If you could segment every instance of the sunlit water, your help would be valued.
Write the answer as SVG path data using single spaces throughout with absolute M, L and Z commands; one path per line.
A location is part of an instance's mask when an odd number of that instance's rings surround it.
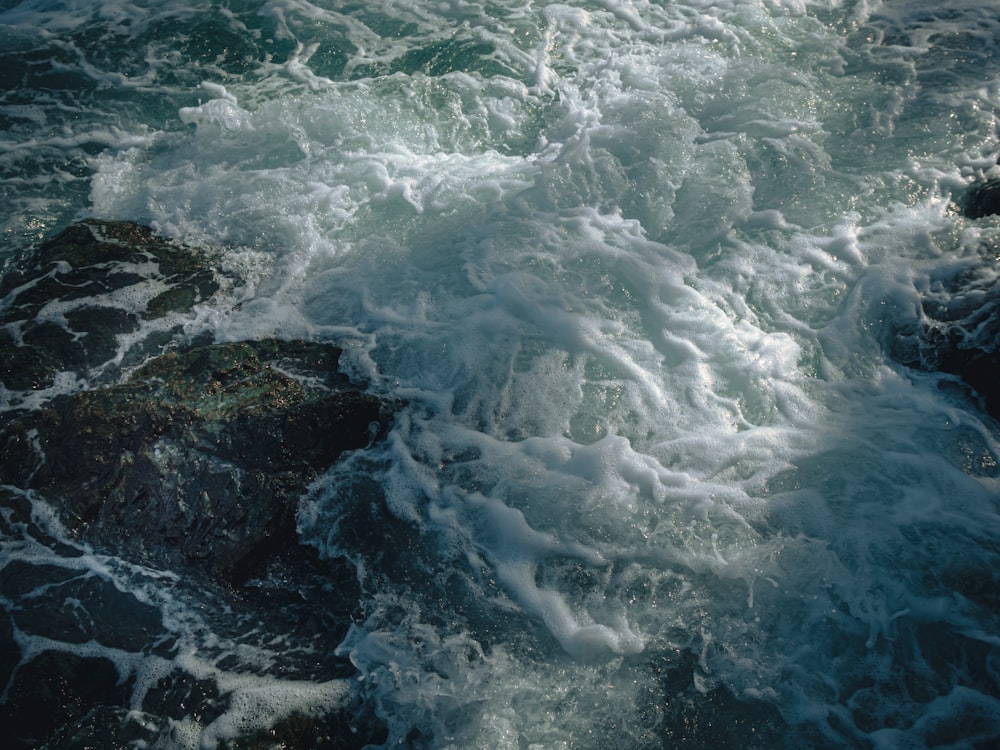
M 191 314 L 190 334 L 211 330 L 219 341 L 275 335 L 337 341 L 351 373 L 407 404 L 384 445 L 345 460 L 315 483 L 298 511 L 301 539 L 357 565 L 365 615 L 337 649 L 358 667 L 354 677 L 318 685 L 246 684 L 198 652 L 206 629 L 165 593 L 156 594 L 186 649 L 179 661 L 241 696 L 222 719 L 177 727 L 169 742 L 202 748 L 291 707 L 361 699 L 389 725 L 388 743 L 439 748 L 642 748 L 680 745 L 685 729 L 671 724 L 670 695 L 686 685 L 718 702 L 717 723 L 766 714 L 787 747 L 987 747 L 1000 738 L 998 443 L 997 425 L 937 374 L 908 369 L 890 358 L 900 332 L 919 324 L 922 299 L 959 271 L 994 275 L 999 222 L 962 219 L 951 203 L 968 184 L 996 170 L 1000 12 L 987 0 L 732 0 L 547 2 L 252 2 L 31 0 L 0 5 L 0 219 L 8 258 L 82 215 L 142 221 L 168 236 L 219 248 L 220 261 L 244 280 L 235 298 Z M 127 588 L 151 585 L 113 567 L 100 569 Z M 124 663 L 147 681 L 156 668 Z

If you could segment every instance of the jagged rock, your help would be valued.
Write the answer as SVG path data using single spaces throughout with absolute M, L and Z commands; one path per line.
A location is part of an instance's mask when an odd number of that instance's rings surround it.
M 698 685 L 691 676 L 700 674 L 696 655 L 688 651 L 654 656 L 654 668 L 662 677 L 663 695 L 650 696 L 649 713 L 662 717 L 659 723 L 663 728 L 664 746 L 672 748 L 743 748 L 747 750 L 765 750 L 782 746 L 781 736 L 786 725 L 775 707 L 766 703 L 740 701 L 727 687 Z
M 309 482 L 347 450 L 362 448 L 385 432 L 393 407 L 351 384 L 338 370 L 340 350 L 330 344 L 274 340 L 202 345 L 161 353 L 162 344 L 180 329 L 180 320 L 164 328 L 149 324 L 171 312 L 182 312 L 221 288 L 206 253 L 158 238 L 147 228 L 124 222 L 88 221 L 72 226 L 40 245 L 35 254 L 0 282 L 0 379 L 8 391 L 46 388 L 61 371 L 93 376 L 101 387 L 50 397 L 39 409 L 0 413 L 0 483 L 36 491 L 51 503 L 76 537 L 136 562 L 156 567 L 199 572 L 234 584 L 246 579 L 264 557 L 294 544 L 294 509 L 299 496 Z M 118 383 L 103 384 L 129 358 L 135 361 L 159 353 Z M 124 343 L 119 334 L 150 330 L 150 340 Z
M 220 750 L 268 750 L 274 747 L 316 750 L 340 750 L 344 748 L 358 746 L 360 741 L 364 741 L 364 747 L 384 745 L 388 734 L 384 726 L 369 719 L 359 723 L 357 717 L 344 712 L 335 712 L 331 715 L 321 716 L 311 716 L 295 713 L 279 721 L 267 731 L 221 743 Z
M 14 672 L 20 660 L 20 652 L 14 640 L 14 631 L 13 620 L 7 612 L 0 610 L 0 685 L 6 686 Z
M 119 706 L 97 705 L 82 716 L 58 728 L 54 735 L 45 744 L 43 750 L 93 750 L 97 748 L 140 748 L 153 746 L 156 739 L 155 721 L 139 713 Z
M 975 392 L 981 398 L 985 411 L 995 419 L 1000 420 L 1000 353 L 995 350 L 976 347 L 968 348 L 961 346 L 961 336 L 952 332 L 947 337 L 947 342 L 941 353 L 941 370 L 959 375 Z
M 915 368 L 955 375 L 971 391 L 970 396 L 979 401 L 983 409 L 994 418 L 1000 420 L 1000 289 L 993 283 L 993 275 L 966 272 L 936 282 L 934 293 L 927 295 L 922 304 L 923 319 L 908 326 L 895 328 L 889 344 L 889 352 L 899 362 Z
M 12 613 L 13 621 L 22 632 L 66 643 L 94 643 L 129 652 L 154 651 L 162 655 L 168 653 L 173 642 L 165 631 L 159 610 L 116 588 L 107 580 L 75 570 L 50 564 L 34 564 L 14 559 L 3 568 L 0 583 L 0 595 L 21 603 Z M 75 602 L 75 606 L 66 606 L 66 602 Z
M 180 327 L 161 320 L 171 312 L 186 311 L 194 304 L 213 295 L 220 288 L 219 279 L 202 250 L 177 245 L 152 234 L 148 228 L 126 222 L 87 221 L 73 225 L 41 245 L 19 268 L 4 275 L 0 283 L 0 382 L 10 391 L 48 388 L 61 371 L 85 375 L 102 366 L 109 367 L 120 348 L 116 337 L 136 331 L 144 322 L 157 342 L 166 340 Z M 134 356 L 144 356 L 150 352 L 137 345 Z M 160 321 L 162 325 L 148 326 L 151 321 Z
M 55 506 L 72 533 L 91 544 L 136 562 L 160 568 L 199 571 L 234 584 L 245 580 L 265 556 L 294 544 L 294 514 L 297 500 L 309 482 L 347 450 L 363 448 L 386 431 L 392 407 L 346 384 L 336 369 L 339 351 L 330 345 L 301 342 L 264 341 L 200 346 L 155 358 L 120 384 L 53 398 L 44 408 L 0 419 L 0 482 L 38 491 Z
M 100 706 L 125 705 L 132 686 L 130 682 L 122 682 L 115 666 L 109 659 L 98 657 L 83 657 L 66 651 L 46 650 L 18 669 L 8 690 L 6 703 L 0 707 L 0 731 L 9 747 L 39 748 L 59 728 L 82 718 L 90 711 Z
M 177 640 L 158 609 L 73 561 L 84 553 L 39 519 L 37 503 L 44 502 L 55 512 L 69 536 L 100 552 L 155 569 L 171 571 L 214 606 L 209 618 L 218 637 L 265 649 L 280 639 L 283 654 L 268 675 L 281 679 L 325 680 L 354 674 L 349 661 L 333 654 L 357 609 L 358 583 L 349 566 L 299 544 L 295 534 L 295 506 L 308 485 L 348 450 L 362 449 L 384 436 L 398 404 L 370 394 L 339 371 L 340 349 L 329 343 L 279 340 L 183 343 L 183 324 L 189 307 L 218 293 L 221 276 L 211 267 L 209 254 L 155 237 L 147 228 L 127 223 L 90 221 L 67 228 L 0 281 L 0 535 L 49 550 L 44 558 L 0 559 L 0 688 L 0 733 L 16 747 L 116 746 L 162 739 L 172 717 L 189 721 L 194 700 L 208 719 L 225 710 L 228 697 L 179 671 L 147 693 L 140 712 L 130 705 L 131 686 L 107 659 L 73 654 L 75 644 L 148 658 L 171 658 Z M 235 748 L 284 737 L 313 746 L 359 746 L 382 731 L 378 722 L 354 735 L 341 713 L 290 718 L 260 738 L 235 739 Z M 65 646 L 34 654 L 17 646 L 22 637 Z M 219 656 L 218 669 L 246 669 Z M 39 719 L 49 704 L 62 706 Z M 77 385 L 65 390 L 66 372 Z
M 969 188 L 965 196 L 962 208 L 964 215 L 969 218 L 976 219 L 987 216 L 1000 214 L 1000 179 L 992 179 Z

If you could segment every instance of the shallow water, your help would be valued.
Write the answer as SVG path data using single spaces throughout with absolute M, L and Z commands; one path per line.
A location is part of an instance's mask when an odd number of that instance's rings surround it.
M 357 696 L 388 725 L 387 746 L 514 748 L 702 747 L 988 747 L 1000 737 L 998 427 L 947 375 L 906 368 L 891 357 L 922 318 L 922 300 L 950 295 L 944 281 L 963 273 L 994 279 L 999 223 L 964 219 L 952 204 L 968 184 L 996 173 L 1000 17 L 987 1 L 743 0 L 407 3 L 40 1 L 1 5 L 0 219 L 8 261 L 78 216 L 141 220 L 166 236 L 211 246 L 242 281 L 233 297 L 195 308 L 186 330 L 225 341 L 274 335 L 337 341 L 351 373 L 408 404 L 384 445 L 344 461 L 316 482 L 299 508 L 299 535 L 326 555 L 351 560 L 362 589 L 362 616 L 337 649 L 358 671 L 334 682 L 241 682 L 227 655 L 254 662 L 147 575 L 88 553 L 76 563 L 157 604 L 182 647 L 175 663 L 234 692 L 229 712 L 209 722 L 192 718 L 160 738 L 165 746 L 206 747 L 295 706 L 347 704 Z M 118 661 L 136 679 L 136 698 L 165 665 Z M 6 559 L 51 554 L 9 538 Z M 739 731 L 754 716 L 764 744 Z

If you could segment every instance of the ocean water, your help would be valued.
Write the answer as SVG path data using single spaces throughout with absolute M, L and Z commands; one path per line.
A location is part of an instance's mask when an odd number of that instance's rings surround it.
M 173 655 L 114 656 L 138 706 L 157 675 L 178 665 L 232 697 L 225 714 L 170 723 L 149 747 L 209 748 L 296 709 L 360 705 L 388 727 L 384 747 L 580 749 L 685 747 L 984 748 L 1000 743 L 1000 429 L 950 375 L 902 366 L 897 355 L 925 319 L 923 302 L 960 295 L 946 281 L 965 274 L 987 285 L 997 276 L 1000 221 L 964 219 L 954 205 L 968 185 L 999 173 L 1000 11 L 988 0 L 782 0 L 407 1 L 6 0 L 0 4 L 0 221 L 6 264 L 77 217 L 143 221 L 165 236 L 217 249 L 220 262 L 243 280 L 233 297 L 195 308 L 186 330 L 225 341 L 272 336 L 337 342 L 350 373 L 406 404 L 384 444 L 348 457 L 312 484 L 297 513 L 301 540 L 353 566 L 362 592 L 361 614 L 336 650 L 356 672 L 324 683 L 245 675 L 252 648 L 228 640 L 157 577 L 86 549 L 72 564 L 160 608 L 178 646 Z M 55 552 L 7 538 L 5 559 L 44 559 Z M 104 652 L 93 643 L 62 646 L 90 655 Z

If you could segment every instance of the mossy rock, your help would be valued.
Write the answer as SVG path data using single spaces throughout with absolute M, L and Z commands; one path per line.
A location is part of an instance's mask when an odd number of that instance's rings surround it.
M 215 294 L 221 286 L 209 252 L 168 241 L 137 224 L 91 220 L 72 225 L 37 248 L 0 281 L 0 382 L 8 392 L 49 388 L 60 373 L 71 373 L 87 387 L 69 395 L 53 389 L 35 408 L 0 412 L 0 483 L 37 492 L 52 504 L 75 537 L 140 564 L 190 571 L 232 584 L 244 580 L 266 556 L 294 544 L 295 503 L 308 484 L 346 451 L 365 447 L 385 432 L 395 406 L 366 393 L 339 371 L 340 349 L 328 343 L 277 340 L 187 344 L 179 333 L 190 306 Z M 154 321 L 176 312 L 177 320 L 159 325 Z M 131 375 L 122 365 L 128 346 Z
M 132 703 L 132 684 L 106 659 L 74 654 L 81 642 L 145 658 L 170 658 L 177 639 L 159 610 L 104 579 L 58 563 L 84 554 L 75 542 L 86 542 L 94 551 L 174 574 L 188 590 L 206 592 L 219 611 L 207 613 L 215 632 L 266 648 L 277 639 L 290 644 L 272 677 L 321 681 L 353 675 L 351 663 L 334 653 L 358 607 L 358 582 L 345 561 L 327 560 L 298 542 L 295 531 L 296 504 L 311 482 L 348 451 L 363 449 L 385 436 L 399 403 L 377 397 L 339 371 L 340 349 L 330 343 L 273 339 L 224 343 L 188 341 L 183 331 L 191 306 L 213 296 L 222 287 L 209 253 L 158 239 L 149 229 L 129 223 L 88 221 L 71 227 L 40 246 L 0 281 L 0 508 L 0 533 L 46 546 L 52 558 L 8 561 L 0 572 L 0 678 L 10 697 L 0 708 L 0 728 L 13 747 L 107 747 L 162 742 L 172 720 L 210 721 L 226 709 L 228 698 L 212 682 L 177 670 L 148 691 L 139 711 Z M 386 736 L 377 720 L 360 727 L 341 709 L 286 717 L 264 732 L 233 740 L 233 747 L 355 747 Z M 22 653 L 15 632 L 45 638 L 54 647 L 39 654 Z M 68 536 L 47 529 L 35 512 L 42 500 L 56 513 Z M 68 372 L 78 390 L 59 392 Z
M 336 365 L 339 351 L 328 343 L 268 341 L 205 345 L 163 355 L 136 371 L 124 383 L 52 398 L 43 409 L 0 418 L 0 482 L 42 493 L 58 510 L 71 531 L 81 539 L 140 563 L 158 567 L 194 569 L 231 582 L 245 579 L 264 556 L 294 543 L 294 514 L 298 498 L 312 480 L 348 450 L 364 448 L 386 431 L 393 407 L 341 381 Z

